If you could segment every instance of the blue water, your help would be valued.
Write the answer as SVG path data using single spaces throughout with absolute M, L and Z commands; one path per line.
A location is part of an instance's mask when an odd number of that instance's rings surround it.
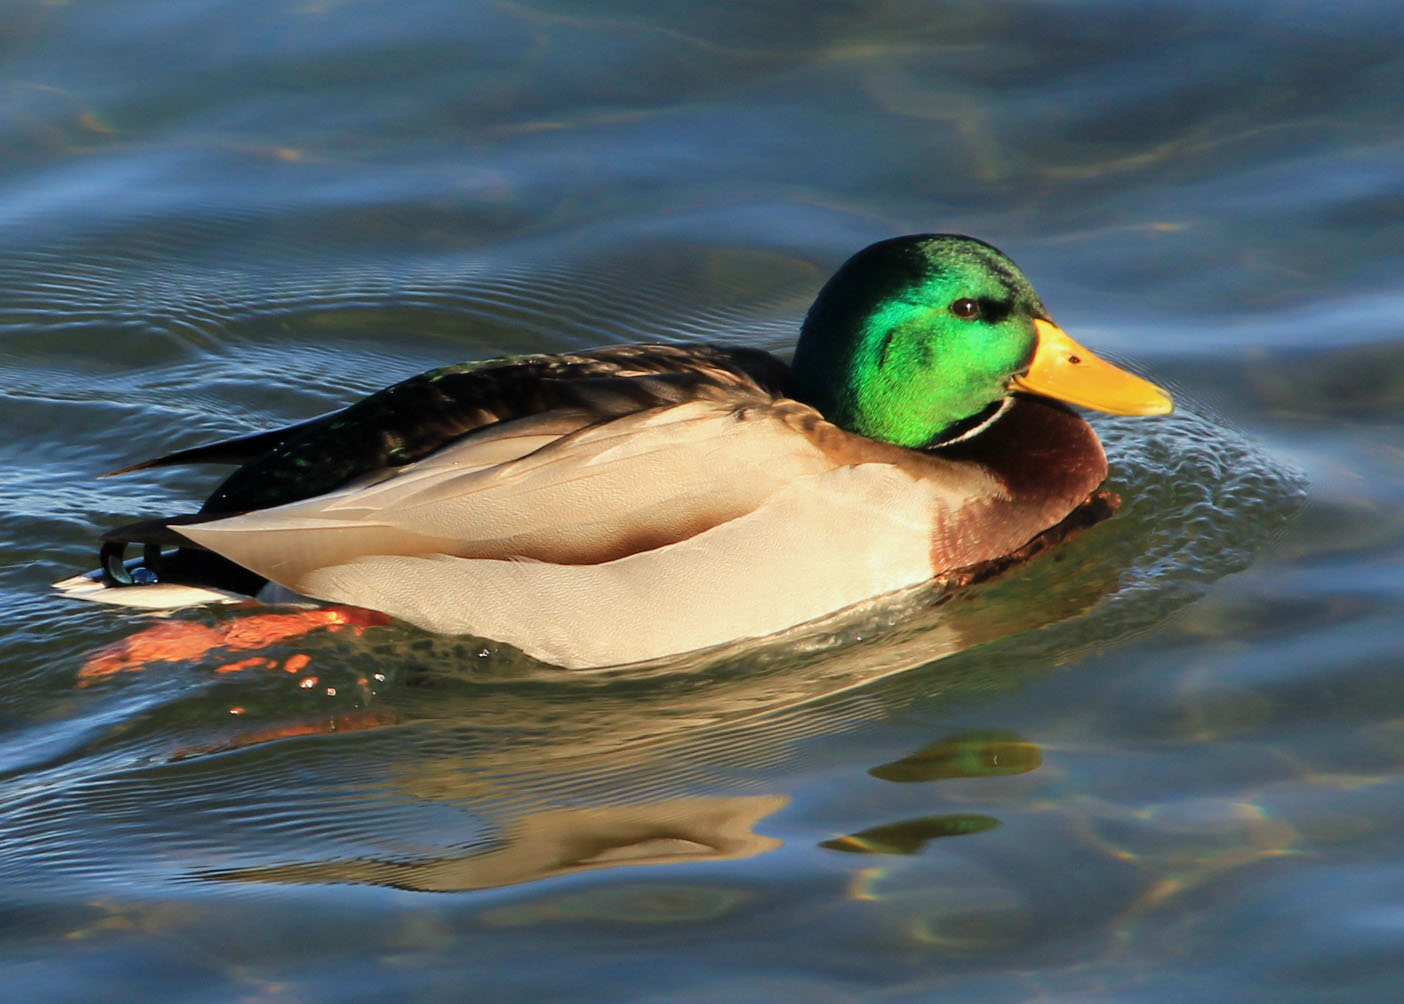
M 958 1000 L 1350 1000 L 1395 998 L 1402 978 L 1404 651 L 1404 294 L 1404 16 L 1393 3 L 825 3 L 821 4 L 13 2 L 0 25 L 0 640 L 0 972 L 15 999 Z M 482 639 L 442 639 L 402 626 L 294 638 L 261 652 L 279 668 L 218 673 L 237 656 L 221 651 L 89 681 L 83 666 L 151 621 L 55 597 L 47 583 L 91 566 L 101 528 L 199 503 L 218 475 L 191 467 L 98 481 L 101 472 L 166 451 L 317 415 L 404 376 L 450 361 L 647 340 L 723 340 L 785 352 L 817 287 L 846 256 L 872 239 L 925 230 L 970 232 L 1018 260 L 1062 326 L 1085 344 L 1172 387 L 1181 408 L 1168 420 L 1098 418 L 1122 512 L 1048 557 L 953 598 L 922 590 L 789 636 L 643 669 L 565 675 Z M 236 615 L 205 609 L 178 618 L 217 628 Z

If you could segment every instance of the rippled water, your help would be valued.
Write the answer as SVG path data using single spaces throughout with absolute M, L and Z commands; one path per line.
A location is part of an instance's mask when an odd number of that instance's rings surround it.
M 320 999 L 549 996 L 559 1000 L 1356 999 L 1397 995 L 1404 898 L 1397 821 L 1404 812 L 1402 309 L 1404 18 L 1391 4 L 839 3 L 801 5 L 165 3 L 12 3 L 0 23 L 0 421 L 0 632 L 7 656 L 0 705 L 0 958 L 7 986 L 28 998 Z M 1073 336 L 1171 386 L 1182 408 L 1169 420 L 1094 419 L 1111 456 L 1119 515 L 1001 579 L 947 596 L 925 588 L 769 641 L 642 668 L 565 675 L 478 639 L 440 639 L 397 624 L 287 639 L 238 672 L 236 648 L 100 676 L 101 653 L 151 622 L 54 597 L 48 582 L 91 565 L 98 528 L 199 502 L 218 475 L 189 467 L 96 481 L 121 462 L 318 414 L 401 377 L 450 361 L 632 341 L 720 339 L 785 351 L 814 292 L 839 261 L 870 240 L 919 229 L 972 232 L 1011 253 Z M 219 631 L 238 614 L 208 609 L 178 616 Z

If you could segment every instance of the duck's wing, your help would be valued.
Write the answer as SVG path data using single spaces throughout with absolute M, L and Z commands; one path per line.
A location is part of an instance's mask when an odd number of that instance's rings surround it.
M 291 426 L 179 451 L 112 472 L 117 474 L 180 463 L 243 463 L 210 496 L 201 511 L 210 516 L 284 504 L 329 492 L 356 478 L 392 470 L 424 458 L 455 441 L 506 422 L 553 413 L 579 415 L 583 423 L 606 420 L 638 410 L 743 390 L 779 394 L 789 369 L 768 353 L 740 347 L 651 345 L 616 347 L 569 355 L 535 355 L 442 367 L 405 380 L 336 412 Z
M 785 421 L 774 400 L 756 391 L 726 396 L 646 409 L 603 422 L 590 413 L 562 410 L 501 423 L 479 435 L 466 437 L 392 474 L 368 476 L 315 498 L 235 516 L 169 527 L 178 534 L 299 593 L 308 574 L 367 554 L 432 555 L 592 566 L 685 539 L 757 509 L 784 484 L 837 466 L 808 436 Z

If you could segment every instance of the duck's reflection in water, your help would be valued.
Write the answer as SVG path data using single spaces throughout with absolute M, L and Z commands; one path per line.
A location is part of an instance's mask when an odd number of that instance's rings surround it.
M 449 855 L 406 861 L 355 859 L 206 872 L 205 878 L 296 883 L 351 882 L 425 891 L 461 891 L 502 886 L 611 867 L 671 864 L 750 857 L 780 847 L 780 840 L 755 834 L 753 826 L 788 803 L 786 796 L 759 796 L 683 798 L 658 803 L 540 811 L 519 816 L 493 847 L 460 856 Z

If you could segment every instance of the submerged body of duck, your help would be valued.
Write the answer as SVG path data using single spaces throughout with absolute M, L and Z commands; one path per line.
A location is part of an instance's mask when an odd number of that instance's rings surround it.
M 1005 558 L 1059 527 L 1085 504 L 1106 476 L 1106 460 L 1093 429 L 1053 398 L 1123 414 L 1163 414 L 1172 408 L 1165 392 L 1086 353 L 1055 326 L 1022 273 L 996 249 L 964 236 L 914 235 L 875 244 L 851 258 L 823 289 L 808 316 L 791 366 L 762 351 L 724 346 L 638 346 L 451 366 L 414 377 L 334 413 L 295 426 L 175 453 L 126 470 L 186 462 L 242 463 L 195 515 L 143 521 L 105 534 L 101 570 L 58 584 L 74 596 L 162 609 L 237 595 L 309 598 L 376 609 L 429 630 L 496 639 L 558 666 L 591 667 L 640 661 L 777 632 L 883 594 Z M 132 543 L 144 545 L 144 558 L 123 562 Z

